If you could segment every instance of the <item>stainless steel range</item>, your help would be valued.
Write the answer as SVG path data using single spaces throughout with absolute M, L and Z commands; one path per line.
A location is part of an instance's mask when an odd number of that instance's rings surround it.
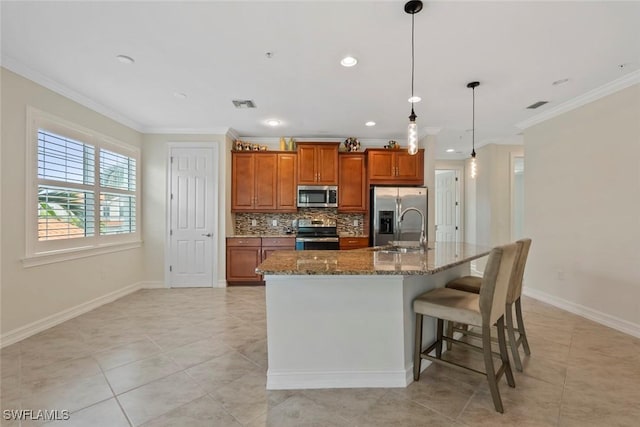
M 328 219 L 299 219 L 297 227 L 296 250 L 326 250 L 339 249 L 339 237 L 337 233 L 336 221 Z

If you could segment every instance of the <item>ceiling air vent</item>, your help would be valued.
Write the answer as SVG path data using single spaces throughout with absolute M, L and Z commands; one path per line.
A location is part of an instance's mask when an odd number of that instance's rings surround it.
M 251 100 L 232 100 L 233 105 L 237 108 L 243 109 L 246 108 L 256 108 L 255 103 Z
M 547 101 L 539 101 L 532 104 L 529 106 L 525 108 L 529 109 L 536 109 L 549 102 Z

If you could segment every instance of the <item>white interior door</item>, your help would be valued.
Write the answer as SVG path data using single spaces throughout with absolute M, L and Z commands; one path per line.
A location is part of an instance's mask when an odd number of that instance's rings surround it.
M 435 200 L 435 217 L 436 241 L 458 241 L 458 209 L 459 207 L 457 197 L 457 174 L 455 170 L 438 170 L 436 173 L 436 180 L 435 187 L 436 191 Z
M 215 243 L 218 239 L 215 233 L 217 220 L 215 205 L 217 199 L 216 172 L 213 148 L 181 148 L 173 147 L 170 152 L 170 221 L 169 240 L 170 244 L 169 283 L 170 287 L 209 287 L 213 286 L 215 260 L 214 255 Z

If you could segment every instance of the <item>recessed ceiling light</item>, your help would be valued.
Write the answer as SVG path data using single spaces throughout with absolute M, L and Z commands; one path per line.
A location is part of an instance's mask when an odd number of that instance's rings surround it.
M 358 61 L 357 60 L 357 59 L 351 56 L 345 56 L 340 62 L 341 65 L 345 67 L 352 67 L 356 65 Z
M 274 127 L 280 125 L 281 122 L 279 120 L 275 119 L 270 119 L 266 121 L 267 125 Z
M 421 97 L 417 96 L 413 96 L 413 97 L 408 98 L 408 102 L 412 103 L 416 103 L 421 101 Z
M 180 99 L 186 99 L 187 97 L 188 96 L 184 93 L 180 92 L 175 92 L 174 95 L 175 98 Z
M 135 60 L 132 58 L 128 56 L 124 55 L 117 55 L 117 57 L 118 61 L 124 64 L 131 64 L 135 63 Z
M 557 80 L 551 83 L 555 86 L 563 84 L 569 81 L 569 79 L 568 78 L 564 78 L 562 79 Z
M 450 148 L 446 150 L 447 153 L 451 153 L 455 152 L 455 149 Z
M 376 122 L 372 121 L 367 121 L 365 124 L 366 126 L 371 127 L 376 125 Z

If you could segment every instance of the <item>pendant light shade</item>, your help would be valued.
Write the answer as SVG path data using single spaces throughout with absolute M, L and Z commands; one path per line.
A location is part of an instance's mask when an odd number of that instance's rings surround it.
M 417 116 L 414 111 L 413 105 L 415 100 L 414 93 L 414 15 L 422 10 L 423 6 L 422 1 L 417 0 L 413 0 L 406 3 L 404 7 L 405 12 L 411 15 L 412 19 L 411 36 L 411 112 L 409 120 L 407 135 L 408 147 L 408 152 L 411 156 L 417 154 L 418 150 L 418 133 L 416 121 Z
M 475 178 L 477 175 L 476 152 L 475 151 L 475 88 L 481 84 L 476 81 L 467 84 L 467 88 L 472 88 L 472 141 L 471 164 L 471 178 Z

